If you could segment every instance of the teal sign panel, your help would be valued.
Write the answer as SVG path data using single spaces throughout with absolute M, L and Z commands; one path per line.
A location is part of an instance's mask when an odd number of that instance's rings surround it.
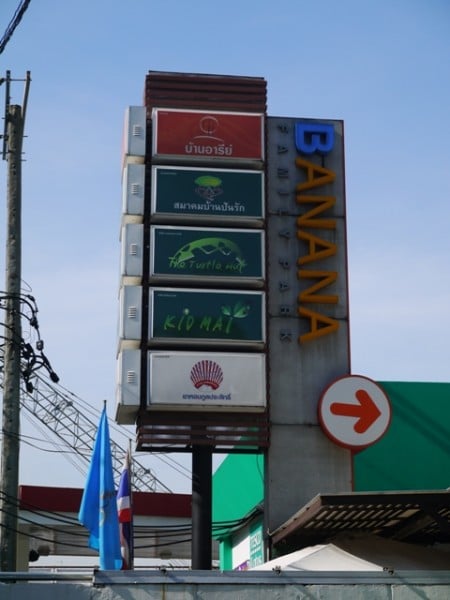
M 259 171 L 202 169 L 182 167 L 154 167 L 152 171 L 152 214 L 156 215 L 160 214 L 164 215 L 206 217 L 226 217 L 236 219 L 253 219 L 260 220 L 264 217 L 263 185 L 263 173 Z
M 151 271 L 150 276 L 166 276 L 173 279 L 208 280 L 234 280 L 245 279 L 247 284 L 249 279 L 262 280 L 264 276 L 263 267 L 263 232 L 256 230 L 238 230 L 211 228 L 174 227 L 152 226 L 151 231 L 152 246 L 151 259 Z
M 415 490 L 436 490 L 449 488 L 450 477 L 450 384 L 431 382 L 378 382 L 389 398 L 392 409 L 392 418 L 389 429 L 378 442 L 354 455 L 353 461 L 354 491 Z
M 259 348 L 265 341 L 264 316 L 264 292 L 219 291 L 155 288 L 150 290 L 150 342 L 163 342 L 167 345 L 178 342 L 209 345 L 218 343 L 239 346 L 253 345 Z

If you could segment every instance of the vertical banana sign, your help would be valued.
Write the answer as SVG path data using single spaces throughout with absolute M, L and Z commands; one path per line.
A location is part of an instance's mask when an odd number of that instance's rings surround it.
M 267 117 L 267 165 L 266 170 L 268 203 L 267 244 L 268 266 L 268 349 L 270 373 L 278 374 L 270 377 L 270 391 L 271 444 L 268 453 L 268 477 L 271 483 L 267 490 L 269 509 L 267 513 L 268 527 L 274 529 L 293 513 L 292 495 L 286 494 L 279 464 L 287 460 L 287 447 L 291 456 L 313 456 L 317 458 L 311 471 L 303 461 L 302 468 L 289 468 L 290 483 L 298 492 L 295 502 L 297 508 L 320 491 L 327 489 L 347 491 L 351 484 L 351 461 L 347 450 L 332 447 L 321 429 L 318 417 L 318 404 L 324 389 L 333 381 L 350 373 L 348 286 L 343 125 L 342 121 L 275 117 Z

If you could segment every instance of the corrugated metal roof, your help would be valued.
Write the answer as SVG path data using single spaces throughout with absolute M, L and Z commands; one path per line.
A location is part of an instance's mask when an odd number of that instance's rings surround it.
M 180 73 L 149 71 L 146 77 L 145 84 L 144 102 L 149 116 L 153 107 L 192 109 L 203 109 L 266 113 L 267 107 L 267 84 L 264 78 L 254 77 Z
M 343 532 L 369 533 L 392 539 L 421 544 L 450 543 L 450 492 L 446 491 L 414 492 L 365 492 L 330 495 L 318 495 L 270 535 L 274 545 L 281 544 L 290 548 L 299 548 L 326 541 Z

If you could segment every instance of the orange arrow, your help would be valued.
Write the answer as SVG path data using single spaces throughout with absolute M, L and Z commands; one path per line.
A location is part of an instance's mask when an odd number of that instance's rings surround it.
M 365 433 L 378 418 L 381 414 L 381 412 L 368 393 L 364 389 L 360 389 L 355 392 L 355 396 L 359 403 L 360 404 L 349 404 L 336 402 L 330 405 L 330 410 L 334 415 L 352 417 L 359 417 L 354 426 L 354 432 L 361 434 Z

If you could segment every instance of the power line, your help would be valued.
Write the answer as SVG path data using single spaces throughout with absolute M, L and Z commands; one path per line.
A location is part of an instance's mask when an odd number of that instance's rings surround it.
M 19 5 L 14 14 L 13 17 L 8 25 L 2 38 L 0 41 L 0 54 L 3 52 L 7 44 L 23 17 L 31 1 L 32 0 L 23 0 Z
M 20 369 L 21 380 L 20 389 L 20 405 L 29 412 L 81 458 L 86 467 L 90 459 L 97 430 L 98 416 L 92 421 L 86 413 L 94 414 L 92 407 L 85 406 L 84 410 L 79 410 L 74 401 L 76 395 L 67 393 L 63 388 L 54 387 L 60 381 L 43 351 L 44 343 L 40 334 L 37 316 L 38 310 L 35 298 L 30 294 L 13 294 L 0 292 L 0 308 L 8 314 L 8 302 L 12 299 L 17 303 L 16 316 L 27 321 L 37 337 L 36 349 L 22 338 L 22 332 L 8 331 L 10 337 L 0 336 L 7 342 L 14 336 L 14 342 L 19 348 L 21 362 Z M 166 492 L 172 491 L 158 479 L 151 470 L 142 466 L 135 458 L 133 464 L 133 483 L 143 489 L 149 488 L 152 492 L 158 488 Z M 125 449 L 121 448 L 117 442 L 111 439 L 111 448 L 113 460 L 113 468 L 117 478 L 120 477 Z M 4 345 L 0 343 L 0 359 L 4 358 Z

